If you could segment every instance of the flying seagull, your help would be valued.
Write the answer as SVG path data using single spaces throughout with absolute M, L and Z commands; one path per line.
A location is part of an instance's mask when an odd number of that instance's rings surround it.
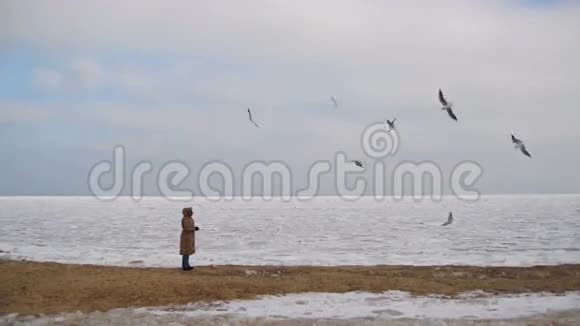
M 335 109 L 336 108 L 338 107 L 338 104 L 335 98 L 333 97 L 335 96 L 331 96 L 331 100 Z
M 446 226 L 452 224 L 453 220 L 452 212 L 449 212 L 448 220 L 443 224 L 442 225 L 442 226 Z
M 359 160 L 353 160 L 352 162 L 357 166 L 361 168 L 363 168 L 363 165 L 361 161 Z
M 453 104 L 452 103 L 447 101 L 444 96 L 441 89 L 439 89 L 439 94 L 438 92 L 439 98 L 439 100 L 442 105 L 442 110 L 446 110 L 448 114 L 453 120 L 457 121 L 457 118 L 453 112 L 452 109 Z
M 253 119 L 252 114 L 249 108 L 247 109 L 249 120 L 249 121 L 255 125 L 255 126 L 259 128 L 259 126 Z
M 385 124 L 388 128 L 388 130 L 389 132 L 395 129 L 395 124 L 394 126 L 396 119 L 395 117 L 392 121 L 391 121 L 387 119 L 385 120 Z
M 515 137 L 513 132 L 512 131 L 511 136 L 512 141 L 514 144 L 514 148 L 516 149 L 520 149 L 521 152 L 525 155 L 531 158 L 531 155 L 527 150 L 523 142 L 519 139 Z

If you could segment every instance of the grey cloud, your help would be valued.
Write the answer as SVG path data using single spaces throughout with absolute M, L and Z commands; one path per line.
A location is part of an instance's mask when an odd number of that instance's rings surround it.
M 20 1 L 4 1 L 0 10 L 0 40 L 5 44 L 30 44 L 75 58 L 75 52 L 89 53 L 99 65 L 98 54 L 121 49 L 164 58 L 172 63 L 163 71 L 127 62 L 114 69 L 85 69 L 87 78 L 129 94 L 131 102 L 81 103 L 70 105 L 84 109 L 84 116 L 72 116 L 86 124 L 96 120 L 120 129 L 148 131 L 166 137 L 152 145 L 134 136 L 123 138 L 142 154 L 170 158 L 187 148 L 191 155 L 220 158 L 240 165 L 251 159 L 286 159 L 302 170 L 313 160 L 329 158 L 337 149 L 360 156 L 359 139 L 361 130 L 370 122 L 397 116 L 403 139 L 400 154 L 389 161 L 430 159 L 448 167 L 465 158 L 479 161 L 487 173 L 480 181 L 485 192 L 579 192 L 580 181 L 573 172 L 580 161 L 580 152 L 571 150 L 580 143 L 580 131 L 577 127 L 580 80 L 580 5 L 573 2 L 528 9 L 519 1 L 342 1 L 226 1 L 198 2 L 124 1 L 104 4 L 100 1 L 35 3 Z M 189 55 L 214 56 L 247 68 L 243 72 L 224 69 L 199 77 L 194 63 L 186 62 Z M 460 123 L 452 123 L 439 108 L 435 93 L 441 86 L 455 104 Z M 525 140 L 535 159 L 523 162 L 509 142 L 509 131 L 513 130 Z M 264 128 L 258 131 L 247 128 L 243 110 L 250 105 Z M 333 94 L 341 105 L 334 112 L 327 99 Z

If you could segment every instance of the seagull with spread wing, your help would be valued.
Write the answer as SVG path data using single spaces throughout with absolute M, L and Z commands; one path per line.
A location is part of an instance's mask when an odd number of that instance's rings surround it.
M 338 108 L 338 103 L 334 97 L 335 96 L 331 96 L 331 100 L 333 104 L 334 108 Z
M 396 118 L 395 118 L 391 121 L 387 119 L 386 118 L 385 123 L 386 127 L 388 127 L 388 132 L 390 132 L 395 129 L 395 124 Z
M 452 212 L 449 212 L 448 219 L 443 225 L 442 223 L 442 226 L 446 226 L 452 224 L 453 220 Z
M 441 89 L 439 89 L 438 96 L 439 96 L 439 100 L 442 105 L 442 108 L 440 109 L 447 111 L 448 115 L 454 120 L 457 121 L 457 118 L 452 109 L 453 104 L 452 103 L 447 101 L 445 98 Z
M 253 119 L 252 114 L 250 109 L 249 108 L 247 109 L 249 121 L 258 128 L 259 128 L 259 126 Z
M 531 155 L 527 150 L 523 142 L 519 139 L 515 137 L 513 131 L 511 134 L 511 138 L 515 149 L 519 149 L 523 154 L 531 158 Z

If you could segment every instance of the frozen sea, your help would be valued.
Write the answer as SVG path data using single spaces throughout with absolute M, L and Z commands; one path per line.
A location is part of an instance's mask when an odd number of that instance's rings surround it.
M 531 196 L 485 196 L 476 201 L 462 201 L 449 195 L 439 202 L 428 200 L 421 201 L 365 198 L 351 202 L 337 197 L 321 197 L 307 201 L 255 200 L 212 201 L 200 198 L 188 203 L 171 201 L 158 197 L 147 197 L 138 202 L 126 197 L 106 203 L 91 197 L 0 197 L 0 258 L 112 265 L 129 265 L 137 261 L 137 265 L 176 267 L 181 259 L 178 255 L 181 209 L 186 206 L 194 206 L 196 223 L 201 229 L 197 234 L 197 253 L 191 261 L 197 265 L 219 264 L 348 265 L 404 264 L 413 265 L 445 265 L 450 264 L 520 266 L 580 263 L 580 195 L 535 195 Z M 441 227 L 449 211 L 453 211 L 455 220 L 451 226 Z

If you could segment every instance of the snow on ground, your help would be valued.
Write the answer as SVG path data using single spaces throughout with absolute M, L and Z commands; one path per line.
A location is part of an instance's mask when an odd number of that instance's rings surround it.
M 227 302 L 196 303 L 187 305 L 160 307 L 116 309 L 106 312 L 60 314 L 52 316 L 19 316 L 14 314 L 0 317 L 0 324 L 14 324 L 18 322 L 42 325 L 54 323 L 103 325 L 127 323 L 145 325 L 187 325 L 191 324 L 220 325 L 316 325 L 377 325 L 389 321 L 401 325 L 470 325 L 482 322 L 499 325 L 509 320 L 510 324 L 535 325 L 548 324 L 555 321 L 565 324 L 580 322 L 580 292 L 570 292 L 560 295 L 542 293 L 514 295 L 493 296 L 477 292 L 467 293 L 455 298 L 448 298 L 441 296 L 413 296 L 408 293 L 397 291 L 389 291 L 382 293 L 351 292 L 342 294 L 330 293 L 307 293 L 278 296 L 265 296 L 255 300 L 239 300 Z
M 279 296 L 265 296 L 257 300 L 238 300 L 229 302 L 199 303 L 179 308 L 180 312 L 189 316 L 235 314 L 240 314 L 251 317 L 257 317 L 264 316 L 272 318 L 316 318 L 347 319 L 374 317 L 383 317 L 387 319 L 412 318 L 426 318 L 449 319 L 474 318 L 490 319 L 523 317 L 546 312 L 550 310 L 564 310 L 580 308 L 580 292 L 571 292 L 565 295 L 537 294 L 497 296 L 491 296 L 475 292 L 465 294 L 457 298 L 446 298 L 442 296 L 413 296 L 408 293 L 399 291 L 390 291 L 379 294 L 375 294 L 363 292 L 337 293 L 312 293 L 294 294 Z M 167 313 L 168 309 L 153 309 L 146 310 L 155 313 Z

